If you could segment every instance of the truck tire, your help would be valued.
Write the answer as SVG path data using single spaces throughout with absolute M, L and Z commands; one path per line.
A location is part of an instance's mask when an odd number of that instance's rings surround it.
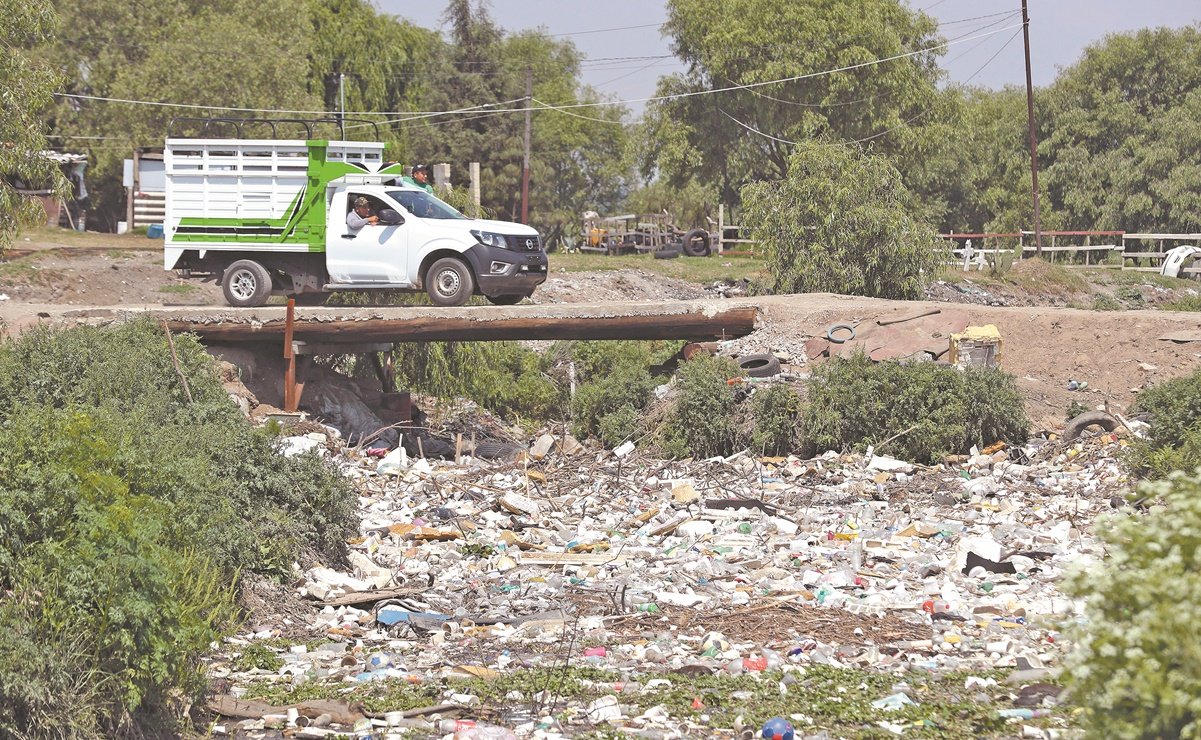
M 263 305 L 271 295 L 272 287 L 272 277 L 264 266 L 254 260 L 238 260 L 224 270 L 222 282 L 223 292 L 228 304 L 235 307 L 257 307 Z
M 775 376 L 781 372 L 781 365 L 777 357 L 771 354 L 750 354 L 737 357 L 737 364 L 744 375 L 748 377 L 763 378 Z
M 467 304 L 474 292 L 474 279 L 470 268 L 462 261 L 453 257 L 444 257 L 434 262 L 428 270 L 424 278 L 425 287 L 432 302 L 438 306 L 461 306 Z
M 501 306 L 509 306 L 518 304 L 527 296 L 524 294 L 513 295 L 508 294 L 504 295 L 486 296 L 487 300 L 494 305 Z
M 671 259 L 678 258 L 681 253 L 679 249 L 669 247 L 665 247 L 653 252 L 653 257 L 656 259 Z
M 688 232 L 685 236 L 683 242 L 683 253 L 688 256 L 698 257 L 710 255 L 710 237 L 706 230 L 698 228 Z
M 1085 429 L 1092 426 L 1098 426 L 1106 432 L 1112 432 L 1121 426 L 1121 422 L 1115 417 L 1103 411 L 1090 411 L 1079 415 L 1070 420 L 1065 427 L 1062 437 L 1065 442 L 1070 442 L 1081 436 Z

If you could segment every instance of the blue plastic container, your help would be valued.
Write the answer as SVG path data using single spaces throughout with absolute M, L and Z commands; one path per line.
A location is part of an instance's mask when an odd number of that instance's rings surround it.
M 147 229 L 147 238 L 160 239 L 164 238 L 163 224 L 150 224 Z

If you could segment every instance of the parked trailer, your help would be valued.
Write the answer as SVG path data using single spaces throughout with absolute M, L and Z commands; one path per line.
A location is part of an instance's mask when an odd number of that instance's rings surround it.
M 532 293 L 547 277 L 547 256 L 537 230 L 521 224 L 469 218 L 423 189 L 401 183 L 402 166 L 383 161 L 384 143 L 313 139 L 248 139 L 238 138 L 167 138 L 165 147 L 166 199 L 164 266 L 185 276 L 218 280 L 230 305 L 244 307 L 261 305 L 272 295 L 311 297 L 341 290 L 375 290 L 426 291 L 435 305 L 460 306 L 479 293 L 498 305 L 514 304 Z M 380 221 L 352 230 L 346 219 L 357 197 L 368 198 Z

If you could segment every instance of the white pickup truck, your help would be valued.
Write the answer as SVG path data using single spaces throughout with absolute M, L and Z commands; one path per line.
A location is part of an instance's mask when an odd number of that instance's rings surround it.
M 381 289 L 426 292 L 436 306 L 459 306 L 478 293 L 499 306 L 517 303 L 546 280 L 548 261 L 538 232 L 528 226 L 509 222 L 472 219 L 422 189 L 401 184 L 401 166 L 383 162 L 384 144 L 376 142 L 229 138 L 167 138 L 165 147 L 166 197 L 164 267 L 184 276 L 219 280 L 229 305 L 243 307 L 261 306 L 271 295 L 297 296 L 301 301 L 333 291 Z M 367 197 L 380 221 L 352 230 L 346 218 L 356 198 Z

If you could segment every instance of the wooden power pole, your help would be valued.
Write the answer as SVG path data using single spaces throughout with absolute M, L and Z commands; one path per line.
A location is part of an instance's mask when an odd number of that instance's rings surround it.
M 1027 5 L 1027 0 L 1022 0 L 1022 11 L 1024 40 L 1029 142 L 1031 158 L 1032 191 L 1036 248 L 1036 255 L 1042 257 L 1042 252 L 1040 205 L 1040 197 L 1038 177 L 1037 139 L 1035 131 L 1029 33 L 1029 19 Z
M 532 95 L 532 68 L 526 67 L 526 87 L 524 129 L 524 154 L 522 174 L 522 206 L 521 223 L 529 225 L 529 186 L 531 151 L 531 117 Z

